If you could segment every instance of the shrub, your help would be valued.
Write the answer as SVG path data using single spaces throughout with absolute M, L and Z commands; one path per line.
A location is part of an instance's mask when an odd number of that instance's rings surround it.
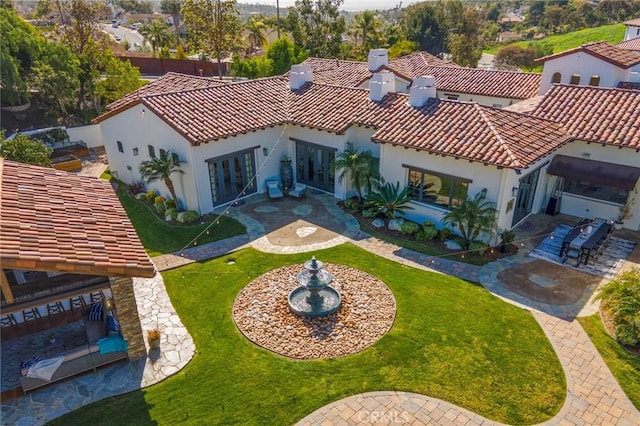
M 170 199 L 165 202 L 166 209 L 176 209 L 177 207 L 175 200 L 171 199 Z
M 420 229 L 420 227 L 417 223 L 410 221 L 405 221 L 401 226 L 401 232 L 405 234 L 413 235 L 414 234 Z
M 414 238 L 418 241 L 426 241 L 427 239 L 426 234 L 424 229 L 420 229 L 414 234 Z
M 430 240 L 436 237 L 438 233 L 437 227 L 433 226 L 423 226 L 422 231 L 424 235 L 425 240 Z
M 182 221 L 185 223 L 190 223 L 195 221 L 199 219 L 200 216 L 198 212 L 190 210 L 181 213 L 182 217 Z
M 155 203 L 154 204 L 155 210 L 160 214 L 164 214 L 166 209 L 164 202 L 157 202 Z
M 178 211 L 174 208 L 167 208 L 164 213 L 165 217 L 166 218 L 170 218 L 170 219 L 175 221 L 176 220 L 178 215 Z
M 482 255 L 486 252 L 489 247 L 489 245 L 482 241 L 472 241 L 469 246 L 469 250 L 470 250 L 478 254 L 478 255 Z
M 154 190 L 150 190 L 146 192 L 146 197 L 148 201 L 152 201 L 154 200 L 156 196 L 156 192 Z
M 146 201 L 147 199 L 146 193 L 142 192 L 144 193 L 139 193 L 135 195 L 135 198 L 140 201 Z
M 443 241 L 449 240 L 452 234 L 452 231 L 448 228 L 444 228 L 440 230 L 440 239 Z
M 154 204 L 162 203 L 164 204 L 166 202 L 166 198 L 162 196 L 156 196 L 154 199 Z
M 407 210 L 413 210 L 414 208 L 408 204 L 413 200 L 409 194 L 409 188 L 408 186 L 401 190 L 399 181 L 396 184 L 386 183 L 380 186 L 376 192 L 372 192 L 367 195 L 367 203 L 370 208 L 374 208 L 379 212 L 385 214 L 386 217 L 391 219 L 396 218 L 398 214 L 403 213 Z
M 426 221 L 421 225 L 426 228 L 427 227 L 435 227 L 435 223 L 431 221 Z
M 371 209 L 367 209 L 362 212 L 362 216 L 365 218 L 369 219 L 373 219 L 376 218 L 378 214 L 377 210 Z
M 345 207 L 351 210 L 359 210 L 360 208 L 360 203 L 358 200 L 354 199 L 346 199 L 348 200 L 344 200 L 344 203 Z
M 622 273 L 603 287 L 598 294 L 597 298 L 602 299 L 605 303 L 606 309 L 610 311 L 613 316 L 613 321 L 615 328 L 615 339 L 623 345 L 634 346 L 640 345 L 640 269 L 635 268 Z
M 137 180 L 132 183 L 128 186 L 128 190 L 130 194 L 135 196 L 135 195 L 146 192 L 145 191 L 145 182 L 141 180 Z

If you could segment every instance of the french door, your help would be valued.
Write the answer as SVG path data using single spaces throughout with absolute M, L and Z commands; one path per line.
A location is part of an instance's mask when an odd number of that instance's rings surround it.
M 519 180 L 519 184 L 518 191 L 513 219 L 512 226 L 516 224 L 526 216 L 531 213 L 533 205 L 541 168 L 539 168 L 525 176 Z
M 256 192 L 257 188 L 255 180 L 255 160 L 253 150 L 248 150 L 228 155 L 207 160 L 209 170 L 211 191 L 214 206 L 220 205 L 233 200 L 240 195 L 245 196 Z
M 296 141 L 296 163 L 297 181 L 305 184 L 331 193 L 335 193 L 335 172 L 332 167 L 335 160 L 335 156 L 336 150 L 312 143 L 300 141 Z

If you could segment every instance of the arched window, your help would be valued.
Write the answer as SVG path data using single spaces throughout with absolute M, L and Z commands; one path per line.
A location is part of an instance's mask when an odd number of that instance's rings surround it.
M 580 80 L 581 78 L 580 74 L 573 74 L 571 77 L 570 84 L 575 85 L 576 85 L 580 84 Z
M 560 83 L 561 81 L 561 77 L 562 77 L 560 72 L 557 72 L 553 74 L 552 79 L 552 83 Z
M 594 86 L 599 86 L 600 82 L 600 76 L 598 75 L 592 75 L 590 79 L 589 85 Z

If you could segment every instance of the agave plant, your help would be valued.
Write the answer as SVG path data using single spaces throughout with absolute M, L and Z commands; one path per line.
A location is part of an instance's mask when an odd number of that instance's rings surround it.
M 469 249 L 470 244 L 477 239 L 480 234 L 485 233 L 490 233 L 496 229 L 496 223 L 495 219 L 496 213 L 495 204 L 486 200 L 484 193 L 480 192 L 473 198 L 469 197 L 461 205 L 454 207 L 447 213 L 443 217 L 442 221 L 444 224 L 451 225 L 458 228 L 464 241 L 464 248 Z
M 409 194 L 410 187 L 406 187 L 400 191 L 400 184 L 398 181 L 396 184 L 386 183 L 380 186 L 377 190 L 367 195 L 367 206 L 383 214 L 388 218 L 395 218 L 399 213 L 403 213 L 407 210 L 413 210 L 413 207 L 409 206 L 408 203 L 413 200 Z

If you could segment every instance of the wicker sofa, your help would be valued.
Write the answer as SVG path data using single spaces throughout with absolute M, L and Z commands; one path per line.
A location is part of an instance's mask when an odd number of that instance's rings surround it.
M 106 353 L 101 353 L 99 341 L 107 336 L 106 315 L 103 320 L 97 321 L 88 320 L 88 313 L 83 320 L 86 330 L 89 343 L 65 352 L 58 356 L 64 356 L 64 360 L 49 381 L 43 379 L 31 377 L 27 377 L 28 368 L 21 369 L 20 383 L 25 395 L 30 391 L 77 375 L 89 371 L 96 371 L 97 368 L 114 362 L 127 359 L 128 355 L 126 351 L 114 351 Z

